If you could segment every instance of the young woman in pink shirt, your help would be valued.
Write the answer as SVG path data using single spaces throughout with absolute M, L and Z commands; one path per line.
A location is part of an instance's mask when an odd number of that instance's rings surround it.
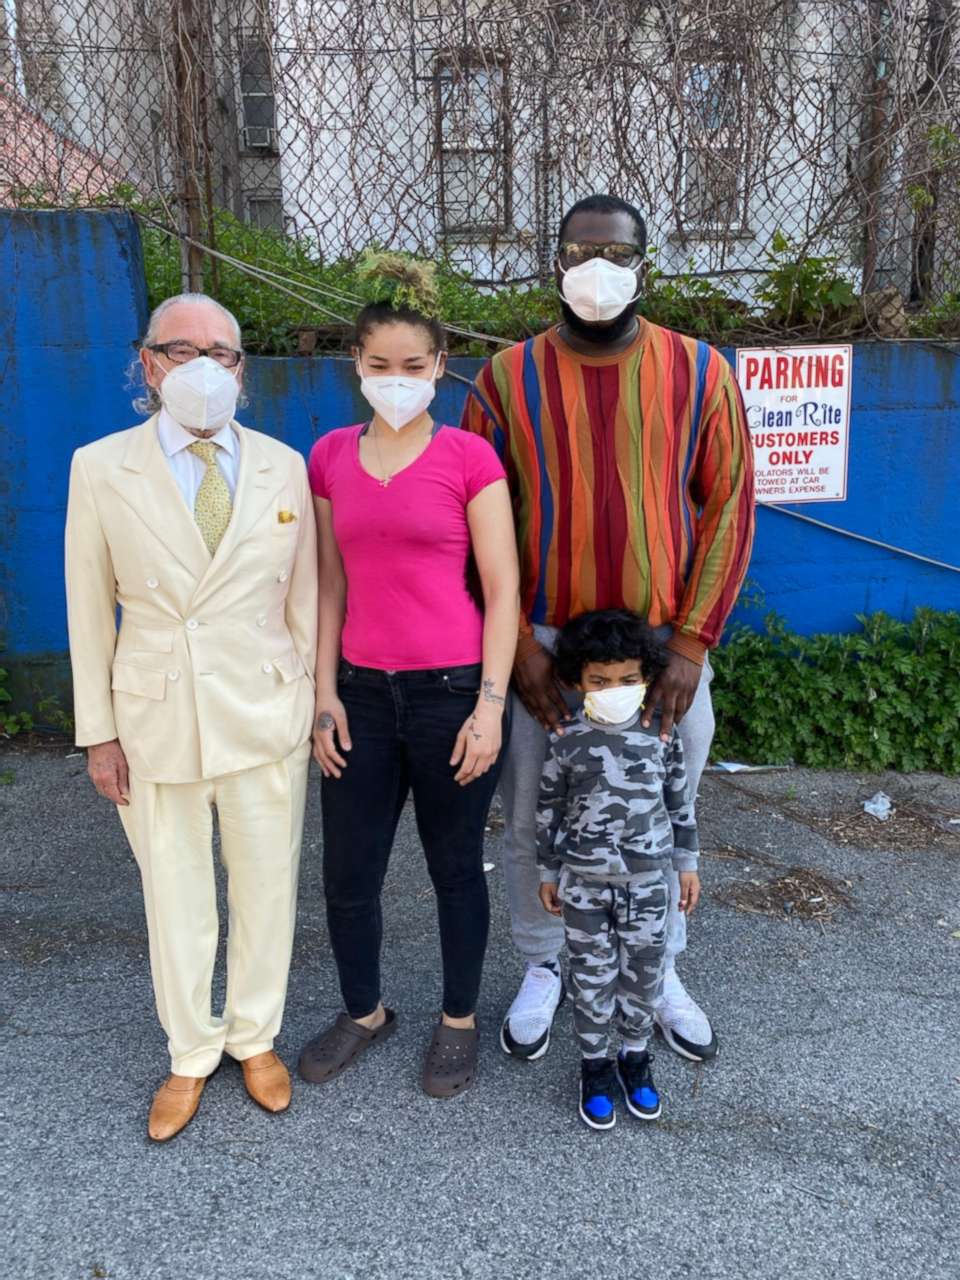
M 328 925 L 346 1011 L 304 1047 L 300 1073 L 314 1084 L 331 1079 L 395 1030 L 398 1016 L 380 998 L 381 890 L 399 816 L 409 792 L 437 900 L 443 970 L 442 1013 L 428 1047 L 421 1083 L 431 1096 L 454 1097 L 474 1083 L 477 1060 L 476 1008 L 490 916 L 481 845 L 506 733 L 504 714 L 518 626 L 518 568 L 512 513 L 503 469 L 492 447 L 479 437 L 433 421 L 428 409 L 447 357 L 430 270 L 391 255 L 379 255 L 368 270 L 378 294 L 395 296 L 363 307 L 357 322 L 355 356 L 362 393 L 374 410 L 369 422 L 333 431 L 316 442 L 309 462 L 320 544 L 320 625 L 314 753 L 323 773 L 324 876 Z M 471 576 L 479 580 L 482 609 L 468 583 Z

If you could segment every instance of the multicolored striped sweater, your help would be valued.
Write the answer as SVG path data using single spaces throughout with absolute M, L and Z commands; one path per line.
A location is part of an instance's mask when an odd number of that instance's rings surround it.
M 514 505 L 520 554 L 522 618 L 518 657 L 535 647 L 531 623 L 562 626 L 571 616 L 594 608 L 627 607 L 647 617 L 652 625 L 672 624 L 674 632 L 668 646 L 697 662 L 718 642 L 746 572 L 754 528 L 752 452 L 741 398 L 732 369 L 719 352 L 701 342 L 642 320 L 637 340 L 617 356 L 592 357 L 578 354 L 560 338 L 557 327 L 497 354 L 483 366 L 470 393 L 461 425 L 488 438 L 506 467 Z

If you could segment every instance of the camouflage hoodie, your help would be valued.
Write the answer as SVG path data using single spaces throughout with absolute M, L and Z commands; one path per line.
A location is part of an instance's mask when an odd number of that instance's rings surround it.
M 682 744 L 676 726 L 668 743 L 660 741 L 658 715 L 645 730 L 638 715 L 621 725 L 603 725 L 587 719 L 582 709 L 561 735 L 551 734 L 541 782 L 537 819 L 538 858 L 541 882 L 556 882 L 563 864 L 582 875 L 624 879 L 671 864 L 677 871 L 697 869 L 698 839 L 693 802 L 689 796 Z

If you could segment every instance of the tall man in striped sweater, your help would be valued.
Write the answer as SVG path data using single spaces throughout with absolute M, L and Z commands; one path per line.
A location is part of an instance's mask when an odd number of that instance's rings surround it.
M 618 198 L 595 194 L 573 205 L 561 222 L 555 273 L 564 320 L 545 333 L 498 353 L 482 368 L 468 398 L 462 425 L 492 441 L 506 467 L 517 521 L 523 610 L 515 669 L 512 739 L 501 779 L 506 821 L 504 864 L 514 941 L 528 967 L 501 1029 L 501 1046 L 519 1058 L 539 1058 L 548 1047 L 553 1017 L 564 993 L 558 958 L 563 941 L 562 922 L 542 910 L 538 895 L 535 814 L 548 731 L 560 727 L 568 707 L 553 670 L 552 651 L 559 626 L 584 610 L 627 607 L 647 617 L 670 651 L 668 666 L 646 696 L 644 723 L 658 706 L 665 736 L 677 722 L 695 794 L 714 730 L 708 650 L 717 644 L 747 569 L 754 523 L 751 447 L 735 376 L 723 356 L 704 343 L 649 323 L 635 314 L 645 271 L 646 227 L 638 210 Z M 667 926 L 666 975 L 655 1018 L 669 1047 L 699 1062 L 716 1055 L 717 1041 L 709 1020 L 682 985 L 674 966 L 686 943 L 685 917 L 678 911 L 679 885 L 674 872 Z

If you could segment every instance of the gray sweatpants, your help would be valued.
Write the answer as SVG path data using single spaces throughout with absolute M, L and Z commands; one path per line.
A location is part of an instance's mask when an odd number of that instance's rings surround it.
M 566 867 L 562 869 L 558 891 L 562 904 L 574 1009 L 574 1026 L 582 1058 L 610 1057 L 610 1036 L 615 1027 L 637 1052 L 645 1048 L 652 1029 L 654 1005 L 662 982 L 668 890 L 664 873 L 657 871 L 641 874 L 624 884 L 581 876 Z
M 511 693 L 512 705 L 511 736 L 499 783 L 505 816 L 504 872 L 514 945 L 531 965 L 556 960 L 565 940 L 562 920 L 544 911 L 539 899 L 539 871 L 536 859 L 536 815 L 541 775 L 547 748 L 547 733 L 527 711 L 516 694 Z M 714 718 L 710 689 L 712 669 L 707 658 L 694 701 L 679 725 L 690 787 L 696 793 L 714 733 Z M 669 970 L 686 947 L 686 918 L 679 910 L 679 878 L 672 868 L 665 872 L 669 893 L 666 939 L 665 968 Z M 552 652 L 558 632 L 554 628 L 535 626 L 536 638 Z M 665 628 L 657 634 L 667 639 L 671 629 Z

